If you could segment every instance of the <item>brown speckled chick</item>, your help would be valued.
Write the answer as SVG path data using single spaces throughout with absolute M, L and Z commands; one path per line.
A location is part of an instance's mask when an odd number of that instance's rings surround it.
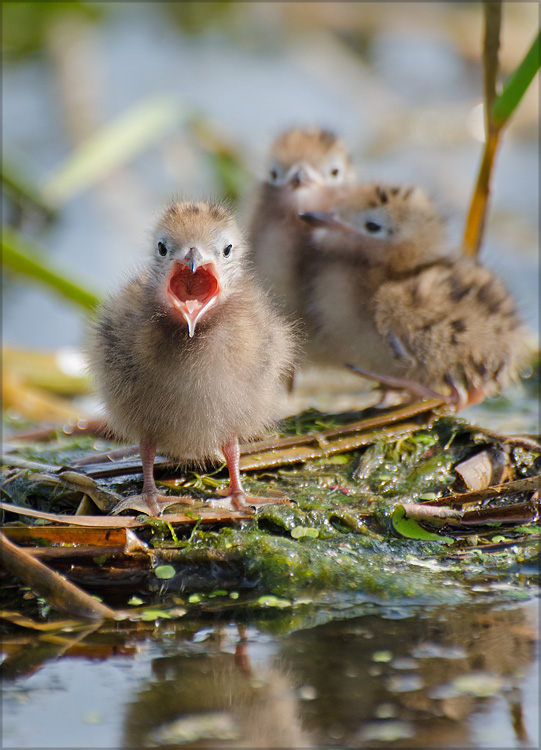
M 245 270 L 247 247 L 234 219 L 223 206 L 187 202 L 170 205 L 158 221 L 154 236 L 152 257 L 144 269 L 103 305 L 94 324 L 89 348 L 92 368 L 108 412 L 108 421 L 114 433 L 123 440 L 139 440 L 144 472 L 143 495 L 125 499 L 114 511 L 132 507 L 156 515 L 175 498 L 159 497 L 153 478 L 154 455 L 157 450 L 177 461 L 198 464 L 207 459 L 225 456 L 230 475 L 230 498 L 235 508 L 246 508 L 239 473 L 239 443 L 261 435 L 273 424 L 283 388 L 292 368 L 293 344 L 287 324 L 277 315 L 264 293 Z
M 304 214 L 303 219 L 313 227 L 312 246 L 305 256 L 302 276 L 305 316 L 308 322 L 312 358 L 328 364 L 347 363 L 376 374 L 381 383 L 390 387 L 404 386 L 422 396 L 423 388 L 415 390 L 418 383 L 445 395 L 459 408 L 482 401 L 487 396 L 497 392 L 516 376 L 526 349 L 523 328 L 514 302 L 499 279 L 479 263 L 450 252 L 447 247 L 443 222 L 433 205 L 420 188 L 363 185 L 352 189 L 333 214 L 313 212 Z
M 297 129 L 287 130 L 276 138 L 271 147 L 267 175 L 260 187 L 250 225 L 250 245 L 252 249 L 254 266 L 259 279 L 264 286 L 291 316 L 298 316 L 298 292 L 295 271 L 297 260 L 296 249 L 306 232 L 306 227 L 298 217 L 299 211 L 327 211 L 332 210 L 342 190 L 353 183 L 354 175 L 349 155 L 342 140 L 329 131 L 321 129 Z

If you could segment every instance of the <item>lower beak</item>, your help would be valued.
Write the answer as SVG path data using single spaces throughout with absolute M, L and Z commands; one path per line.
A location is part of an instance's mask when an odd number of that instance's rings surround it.
M 166 285 L 166 295 L 175 310 L 179 312 L 188 326 L 188 331 L 190 339 L 194 336 L 197 324 L 217 301 L 220 290 L 220 285 L 217 270 L 213 263 L 199 264 L 202 257 L 196 248 L 191 248 L 182 261 L 176 261 L 168 277 Z

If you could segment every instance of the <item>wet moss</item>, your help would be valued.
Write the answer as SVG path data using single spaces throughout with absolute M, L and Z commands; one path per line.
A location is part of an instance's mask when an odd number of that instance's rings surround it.
M 453 466 L 479 449 L 479 443 L 498 444 L 459 419 L 444 416 L 402 438 L 376 442 L 366 448 L 285 468 L 247 473 L 243 480 L 248 493 L 266 495 L 270 489 L 284 492 L 293 503 L 263 505 L 252 519 L 235 525 L 169 527 L 166 515 L 138 533 L 151 545 L 162 564 L 173 564 L 176 573 L 168 580 L 154 580 L 155 591 L 211 593 L 216 590 L 249 592 L 289 599 L 307 596 L 320 600 L 338 592 L 361 601 L 425 603 L 456 602 L 468 597 L 468 565 L 496 574 L 520 572 L 526 582 L 537 579 L 539 558 L 534 541 L 510 546 L 500 552 L 469 551 L 466 536 L 451 545 L 398 538 L 389 520 L 397 503 L 417 502 L 448 494 L 456 476 Z M 46 510 L 74 510 L 79 500 L 72 490 L 50 487 L 31 480 L 24 471 L 7 485 L 12 501 Z M 96 450 L 96 441 L 62 439 L 44 448 L 29 447 L 24 455 L 50 463 L 67 465 L 76 456 Z M 290 435 L 326 429 L 359 419 L 363 414 L 327 415 L 311 410 L 287 420 L 283 429 Z M 223 471 L 205 475 L 184 471 L 180 489 L 201 498 L 212 497 L 215 488 L 226 488 L 228 475 Z M 531 475 L 538 471 L 538 456 L 525 448 L 513 448 L 510 454 L 516 476 Z M 137 493 L 142 488 L 140 475 L 103 478 L 103 486 L 123 494 Z M 435 533 L 448 534 L 450 529 L 431 528 Z M 99 451 L 108 448 L 104 441 L 99 441 Z

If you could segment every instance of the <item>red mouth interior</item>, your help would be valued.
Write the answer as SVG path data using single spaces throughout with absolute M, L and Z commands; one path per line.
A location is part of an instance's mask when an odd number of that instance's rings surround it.
M 194 274 L 184 263 L 175 263 L 168 280 L 167 290 L 174 303 L 185 313 L 194 318 L 203 310 L 213 297 L 217 295 L 220 289 L 218 280 L 216 276 L 213 264 L 206 264 L 198 267 Z

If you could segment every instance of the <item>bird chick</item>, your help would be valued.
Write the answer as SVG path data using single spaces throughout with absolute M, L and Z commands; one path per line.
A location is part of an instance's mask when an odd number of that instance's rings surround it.
M 352 190 L 332 214 L 320 212 L 305 213 L 302 218 L 313 227 L 312 246 L 305 258 L 303 295 L 312 357 L 320 361 L 355 365 L 360 373 L 369 374 L 390 388 L 405 387 L 419 395 L 444 394 L 459 408 L 482 401 L 486 396 L 497 392 L 515 378 L 525 353 L 524 331 L 514 302 L 499 279 L 480 264 L 450 251 L 447 246 L 443 221 L 429 199 L 419 188 L 364 185 Z
M 152 256 L 145 268 L 103 305 L 92 328 L 89 350 L 91 364 L 114 433 L 123 440 L 139 440 L 144 476 L 143 494 L 124 500 L 114 512 L 130 507 L 155 515 L 180 498 L 159 497 L 152 473 L 156 450 L 180 462 L 200 464 L 205 460 L 225 457 L 229 471 L 231 504 L 237 509 L 246 509 L 239 471 L 239 444 L 262 434 L 273 424 L 283 388 L 281 381 L 288 378 L 292 365 L 294 346 L 288 325 L 277 315 L 264 293 L 247 273 L 247 246 L 231 214 L 221 205 L 187 202 L 170 205 L 160 217 L 154 235 Z
M 276 138 L 271 147 L 267 175 L 259 190 L 250 224 L 249 236 L 253 255 L 253 263 L 258 277 L 265 287 L 290 315 L 295 317 L 298 313 L 298 299 L 295 272 L 297 260 L 295 250 L 306 233 L 306 227 L 297 215 L 302 211 L 328 211 L 333 208 L 342 190 L 354 182 L 354 174 L 349 155 L 342 140 L 326 129 L 296 129 L 287 130 Z

